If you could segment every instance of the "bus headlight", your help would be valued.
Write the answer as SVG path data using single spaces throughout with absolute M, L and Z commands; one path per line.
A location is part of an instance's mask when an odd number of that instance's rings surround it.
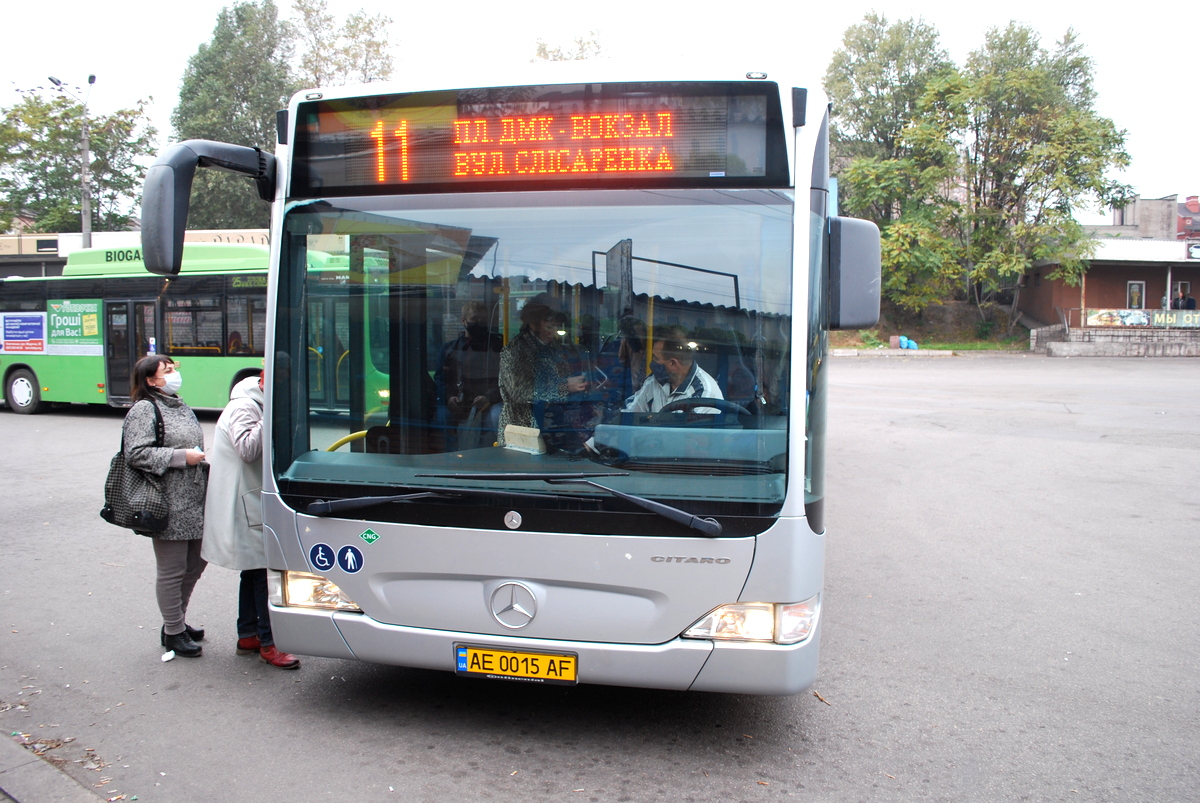
M 780 644 L 793 644 L 807 639 L 815 628 L 819 613 L 819 594 L 805 601 L 789 604 L 763 603 L 737 603 L 725 605 L 715 609 L 700 619 L 683 633 L 683 637 L 741 641 L 773 642 Z
M 314 608 L 332 610 L 361 612 L 360 608 L 335 584 L 323 576 L 302 572 L 284 571 L 282 580 L 283 602 L 285 606 Z

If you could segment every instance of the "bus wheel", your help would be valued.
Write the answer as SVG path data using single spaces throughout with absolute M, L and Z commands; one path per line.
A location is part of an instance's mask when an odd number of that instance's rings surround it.
M 10 408 L 15 412 L 22 414 L 35 414 L 44 410 L 46 405 L 41 401 L 40 390 L 35 376 L 31 371 L 24 369 L 18 369 L 11 374 L 8 381 L 5 397 Z

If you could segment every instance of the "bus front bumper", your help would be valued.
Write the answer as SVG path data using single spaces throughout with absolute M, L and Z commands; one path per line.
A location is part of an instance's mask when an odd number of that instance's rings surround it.
M 793 695 L 805 690 L 815 681 L 821 624 L 809 639 L 794 645 L 786 645 L 677 638 L 665 643 L 651 645 L 565 641 L 446 631 L 385 624 L 358 613 L 336 612 L 271 605 L 270 614 L 276 647 L 287 652 L 433 670 L 456 671 L 455 644 L 468 644 L 523 651 L 575 654 L 578 658 L 578 680 L 582 683 L 666 689 L 771 695 Z

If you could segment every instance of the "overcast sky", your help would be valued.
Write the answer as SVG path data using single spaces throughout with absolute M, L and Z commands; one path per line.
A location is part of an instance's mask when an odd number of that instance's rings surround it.
M 823 9 L 802 0 L 721 3 L 708 6 L 697 3 L 610 0 L 604 3 L 460 2 L 400 3 L 377 0 L 329 0 L 331 11 L 344 14 L 359 9 L 392 16 L 391 39 L 395 48 L 396 74 L 432 74 L 443 64 L 477 63 L 483 75 L 492 64 L 529 61 L 538 38 L 567 47 L 576 36 L 597 29 L 606 57 L 638 63 L 712 56 L 745 60 L 747 70 L 764 69 L 759 64 L 787 65 L 816 88 L 846 28 L 874 9 L 892 20 L 919 16 L 939 29 L 944 45 L 959 65 L 982 42 L 985 31 L 1014 19 L 1034 26 L 1049 47 L 1071 26 L 1079 33 L 1087 53 L 1094 59 L 1099 111 L 1128 132 L 1127 145 L 1134 163 L 1121 177 L 1146 198 L 1200 194 L 1200 162 L 1194 155 L 1195 128 L 1200 119 L 1188 97 L 1186 77 L 1195 73 L 1195 26 L 1160 7 L 1126 9 L 1124 13 L 1055 0 L 1010 0 L 1005 3 L 963 3 L 956 0 L 921 0 L 909 3 L 836 0 Z M 97 75 L 89 107 L 106 113 L 152 96 L 151 114 L 164 140 L 171 134 L 169 119 L 188 58 L 209 38 L 224 0 L 192 0 L 180 4 L 131 0 L 119 4 L 60 0 L 51 6 L 13 0 L 5 9 L 6 43 L 0 50 L 0 107 L 18 102 L 16 90 L 46 85 L 49 74 L 73 85 L 84 85 L 89 72 Z M 282 15 L 291 14 L 290 0 L 279 0 Z M 1096 211 L 1087 221 L 1104 222 L 1108 215 Z

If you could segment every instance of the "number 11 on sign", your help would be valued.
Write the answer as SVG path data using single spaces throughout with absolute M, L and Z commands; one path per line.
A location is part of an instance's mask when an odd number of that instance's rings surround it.
M 388 135 L 385 131 L 383 121 L 378 121 L 370 136 L 376 140 L 377 181 L 382 183 L 388 181 L 386 152 Z M 406 120 L 401 120 L 397 128 L 389 133 L 399 140 L 399 164 L 398 177 L 400 181 L 407 181 L 409 177 L 408 154 L 408 128 Z

